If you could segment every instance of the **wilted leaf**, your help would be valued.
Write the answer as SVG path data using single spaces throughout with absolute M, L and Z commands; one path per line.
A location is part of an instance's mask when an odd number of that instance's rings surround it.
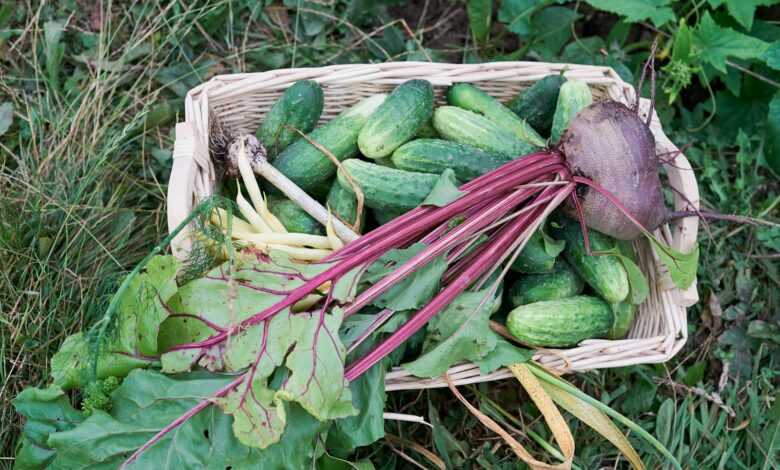
M 586 424 L 618 448 L 635 469 L 639 470 L 645 468 L 638 454 L 625 436 L 616 426 L 608 416 L 593 406 L 573 395 L 547 382 L 540 381 L 541 386 L 550 396 L 554 402 Z

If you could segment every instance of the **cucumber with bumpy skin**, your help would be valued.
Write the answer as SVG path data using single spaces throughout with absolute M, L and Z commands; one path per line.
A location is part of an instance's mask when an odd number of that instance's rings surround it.
M 298 233 L 304 233 L 318 235 L 324 234 L 324 227 L 307 213 L 296 203 L 288 198 L 275 196 L 268 197 L 268 207 L 270 212 L 277 217 L 282 224 L 289 232 Z
M 323 107 L 323 92 L 318 83 L 312 80 L 302 80 L 295 83 L 287 89 L 269 111 L 256 134 L 261 143 L 265 146 L 269 159 L 272 159 L 293 142 L 301 137 L 294 129 L 297 129 L 304 133 L 308 133 L 314 128 L 320 117 Z
M 509 292 L 509 297 L 513 306 L 518 306 L 540 301 L 553 300 L 574 296 L 582 292 L 585 283 L 576 272 L 564 261 L 557 261 L 555 270 L 550 273 L 524 276 L 516 281 L 512 286 Z
M 433 124 L 438 133 L 445 139 L 474 146 L 486 151 L 496 153 L 511 159 L 526 155 L 536 150 L 535 146 L 521 140 L 512 133 L 500 127 L 482 115 L 454 106 L 440 106 L 434 111 Z
M 440 176 L 430 174 L 406 171 L 382 166 L 356 159 L 348 159 L 343 162 L 338 174 L 338 183 L 347 191 L 354 193 L 352 187 L 344 175 L 344 171 L 348 172 L 354 182 L 363 192 L 365 205 L 373 209 L 380 210 L 406 211 L 415 207 L 422 203 L 431 191 Z
M 541 274 L 551 272 L 555 266 L 557 257 L 560 251 L 560 247 L 553 253 L 548 252 L 545 240 L 541 232 L 538 229 L 529 239 L 522 251 L 515 260 L 511 267 L 513 271 L 529 274 Z
M 449 88 L 447 95 L 448 103 L 461 108 L 481 114 L 501 128 L 510 132 L 525 142 L 538 147 L 544 147 L 545 141 L 527 122 L 520 118 L 511 110 L 482 90 L 468 83 L 458 83 Z
M 565 80 L 561 74 L 547 76 L 538 81 L 509 103 L 508 106 L 517 116 L 524 120 L 543 136 L 549 135 L 552 125 L 559 93 L 561 87 Z
M 451 168 L 459 181 L 467 182 L 504 164 L 507 160 L 504 156 L 487 152 L 472 146 L 455 142 L 438 139 L 416 139 L 401 146 L 393 153 L 392 160 L 395 167 L 403 170 L 437 174 L 441 174 L 446 168 Z
M 336 172 L 336 167 L 329 157 L 323 153 L 305 139 L 301 138 L 285 149 L 272 163 L 277 169 L 307 193 L 317 196 L 326 194 L 330 186 L 328 182 Z M 340 161 L 356 156 L 358 149 L 357 144 L 358 134 L 370 116 L 384 100 L 387 95 L 375 95 L 361 101 L 322 126 L 317 128 L 308 135 L 310 139 L 331 152 Z
M 335 180 L 328 194 L 326 203 L 334 215 L 346 224 L 352 226 L 355 224 L 357 215 L 357 200 L 354 193 L 345 189 Z M 365 216 L 366 210 L 364 207 L 361 213 L 359 226 L 361 229 L 365 227 Z
M 629 292 L 629 285 L 628 276 L 619 258 L 611 255 L 588 255 L 584 243 L 584 238 L 579 224 L 571 219 L 563 219 L 559 221 L 560 228 L 553 233 L 567 242 L 563 251 L 564 257 L 588 284 L 605 300 L 611 304 L 615 304 L 625 300 Z M 592 252 L 596 253 L 613 250 L 616 246 L 615 240 L 599 232 L 588 229 L 588 236 Z
M 562 85 L 559 92 L 551 130 L 551 140 L 554 144 L 559 140 L 569 125 L 569 124 L 580 111 L 592 104 L 593 100 L 591 91 L 587 84 L 581 81 L 573 80 L 569 80 Z
M 432 85 L 426 80 L 415 79 L 403 83 L 395 89 L 370 117 L 359 133 L 358 144 L 361 153 L 367 157 L 373 159 L 389 156 L 397 148 L 414 137 L 420 129 L 432 116 L 434 95 Z
M 613 314 L 611 306 L 599 298 L 588 296 L 576 296 L 567 298 L 547 301 L 535 302 L 514 308 L 508 315 L 506 326 L 510 333 L 522 343 L 530 346 L 543 347 L 566 347 L 573 346 L 586 339 L 605 337 L 613 325 Z

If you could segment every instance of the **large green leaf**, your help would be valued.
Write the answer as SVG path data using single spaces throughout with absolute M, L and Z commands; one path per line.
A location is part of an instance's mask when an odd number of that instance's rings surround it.
M 726 72 L 726 59 L 731 58 L 750 59 L 761 58 L 764 54 L 768 47 L 767 43 L 761 40 L 739 32 L 731 28 L 719 26 L 707 11 L 702 18 L 694 32 L 693 41 L 695 52 L 701 61 L 714 67 L 721 72 Z
M 672 0 L 586 0 L 586 2 L 595 8 L 607 11 L 624 17 L 628 22 L 640 22 L 649 19 L 655 26 L 660 27 L 667 23 L 676 19 L 674 12 L 671 7 Z
M 440 376 L 451 366 L 463 360 L 479 360 L 495 349 L 499 337 L 490 329 L 488 320 L 500 301 L 500 296 L 486 299 L 489 294 L 488 289 L 474 292 L 464 292 L 428 323 L 427 334 L 422 354 L 413 361 L 403 365 L 404 369 L 419 377 L 433 377 Z
M 47 442 L 57 453 L 51 469 L 89 468 L 94 469 L 114 469 L 155 434 L 192 407 L 232 381 L 235 377 L 210 374 L 193 374 L 175 378 L 147 370 L 137 370 L 130 373 L 113 395 L 114 403 L 110 414 L 98 411 L 73 429 L 52 434 Z M 231 429 L 232 419 L 213 406 L 201 411 L 142 453 L 130 468 L 137 469 L 229 468 L 238 469 L 297 469 L 309 467 L 317 456 L 315 439 L 327 427 L 294 405 L 290 405 L 286 414 L 288 420 L 296 426 L 288 426 L 281 442 L 261 451 L 244 446 L 235 438 Z
M 12 402 L 16 411 L 25 418 L 21 440 L 22 446 L 16 455 L 15 466 L 16 470 L 36 470 L 44 467 L 54 458 L 55 452 L 47 443 L 48 438 L 51 433 L 69 430 L 78 425 L 83 419 L 83 415 L 72 407 L 60 387 L 52 386 L 45 389 L 29 388 L 22 391 Z
M 342 309 L 332 308 L 328 314 L 321 311 L 293 313 L 287 308 L 261 322 L 237 330 L 235 334 L 216 344 L 194 348 L 169 351 L 161 356 L 163 370 L 168 373 L 188 371 L 196 363 L 212 371 L 243 372 L 247 378 L 239 387 L 216 401 L 223 411 L 234 416 L 233 430 L 242 444 L 263 449 L 279 441 L 286 426 L 285 402 L 295 402 L 320 421 L 346 417 L 357 413 L 352 404 L 350 390 L 344 376 L 345 349 L 338 334 L 342 319 Z M 232 265 L 222 265 L 205 276 L 182 287 L 170 308 L 180 316 L 173 316 L 165 323 L 161 333 L 170 345 L 201 340 L 223 331 L 229 331 L 241 322 L 282 300 L 286 294 L 326 268 L 328 265 L 307 265 L 294 263 L 284 256 L 270 259 L 241 258 Z M 271 388 L 268 384 L 270 377 L 282 366 L 290 374 L 279 388 Z M 339 289 L 337 282 L 335 299 L 344 300 L 351 289 Z

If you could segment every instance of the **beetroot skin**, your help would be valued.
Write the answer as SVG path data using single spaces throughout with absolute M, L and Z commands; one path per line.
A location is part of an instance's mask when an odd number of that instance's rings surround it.
M 564 154 L 573 174 L 588 178 L 615 195 L 627 211 L 641 223 L 647 230 L 652 231 L 666 220 L 667 210 L 664 204 L 655 151 L 655 140 L 649 128 L 635 112 L 618 102 L 608 100 L 596 103 L 582 110 L 571 122 L 560 143 L 560 150 Z M 640 237 L 641 231 L 621 210 L 596 190 L 584 187 L 584 193 L 579 194 L 587 226 L 619 239 L 630 240 Z M 576 214 L 573 207 L 566 207 L 569 214 Z

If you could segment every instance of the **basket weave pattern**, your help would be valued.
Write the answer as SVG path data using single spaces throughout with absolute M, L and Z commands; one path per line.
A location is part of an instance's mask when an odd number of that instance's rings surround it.
M 340 65 L 316 68 L 285 69 L 266 72 L 217 76 L 190 91 L 185 99 L 185 122 L 177 124 L 173 166 L 168 189 L 168 224 L 170 230 L 178 226 L 200 200 L 211 195 L 216 184 L 215 168 L 209 157 L 208 146 L 209 119 L 215 116 L 232 133 L 254 133 L 265 114 L 284 90 L 298 80 L 311 79 L 321 83 L 325 99 L 322 121 L 327 121 L 362 98 L 388 91 L 408 79 L 425 78 L 434 85 L 438 104 L 442 104 L 445 88 L 457 82 L 471 82 L 504 103 L 544 76 L 564 72 L 565 76 L 587 82 L 592 89 L 595 100 L 608 98 L 628 104 L 634 103 L 636 96 L 633 87 L 623 82 L 612 69 L 605 67 L 529 62 L 508 62 L 477 64 L 459 64 L 398 62 L 379 64 Z M 687 339 L 686 308 L 698 300 L 695 284 L 684 291 L 674 286 L 668 273 L 646 241 L 637 241 L 635 245 L 639 265 L 650 283 L 650 296 L 641 306 L 626 340 L 585 340 L 575 348 L 537 351 L 533 359 L 547 367 L 563 372 L 626 366 L 635 364 L 664 362 L 678 352 Z M 650 128 L 656 138 L 656 151 L 667 159 L 665 170 L 669 184 L 676 189 L 674 205 L 677 210 L 690 209 L 690 204 L 698 207 L 699 195 L 694 174 L 687 160 L 664 134 L 657 116 L 654 112 Z M 695 246 L 699 221 L 691 216 L 660 228 L 655 235 L 676 249 L 687 252 Z M 386 378 L 386 390 L 416 389 L 447 386 L 443 379 L 420 379 L 399 368 L 389 372 Z M 448 373 L 455 384 L 475 383 L 512 377 L 505 368 L 484 376 L 474 364 L 466 363 L 451 368 Z M 173 254 L 183 259 L 189 246 L 188 234 L 185 230 L 172 243 Z M 646 116 L 651 104 L 642 98 L 639 112 Z

